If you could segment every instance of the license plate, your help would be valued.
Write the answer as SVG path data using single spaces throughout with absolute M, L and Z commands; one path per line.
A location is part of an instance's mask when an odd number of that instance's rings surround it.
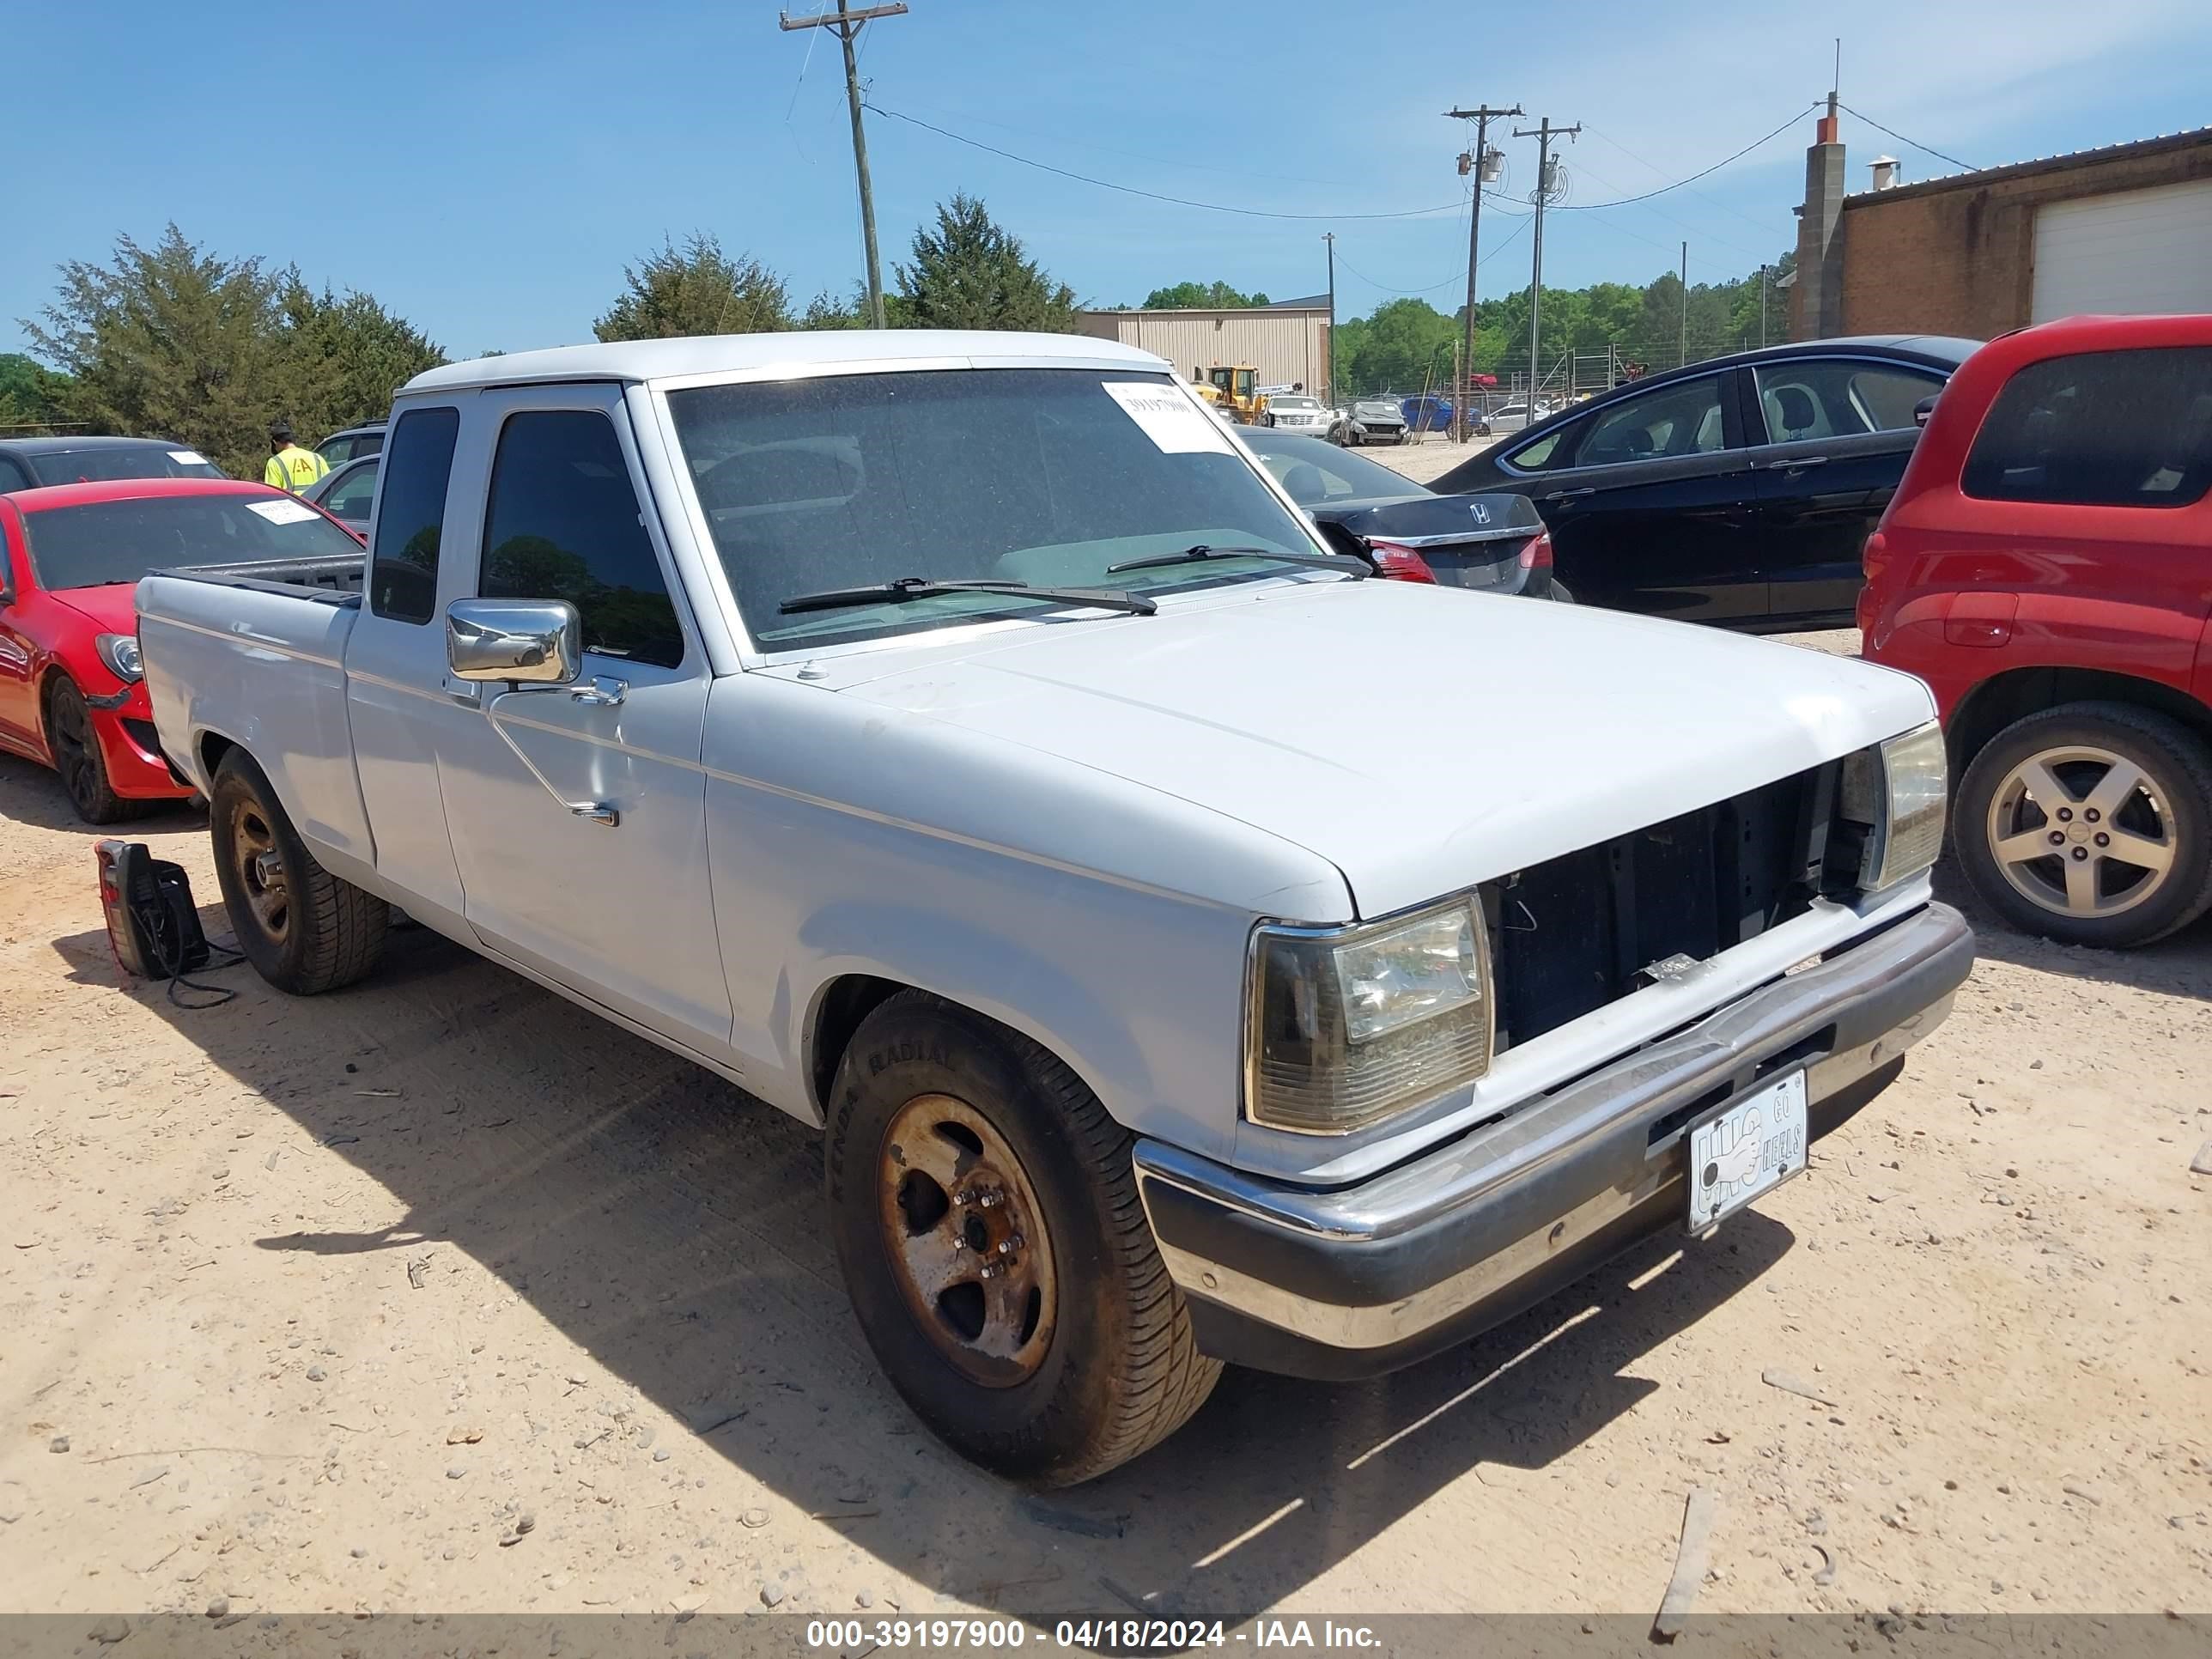
M 1689 1231 L 1701 1233 L 1807 1167 L 1807 1079 L 1802 1071 L 1791 1073 L 1735 1101 L 1692 1127 L 1689 1135 Z

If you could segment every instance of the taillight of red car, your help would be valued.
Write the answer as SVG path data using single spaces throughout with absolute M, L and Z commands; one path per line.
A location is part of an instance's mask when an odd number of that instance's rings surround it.
M 1887 543 L 1881 532 L 1878 529 L 1870 534 L 1863 545 L 1862 564 L 1865 580 L 1856 601 L 1856 623 L 1863 633 L 1869 633 L 1873 629 L 1880 603 L 1876 585 L 1887 570 L 1888 561 Z
M 1413 548 L 1385 540 L 1370 539 L 1365 544 L 1376 568 L 1376 574 L 1385 579 L 1437 585 L 1437 576 L 1422 556 Z
M 1553 567 L 1553 545 L 1547 531 L 1542 532 L 1523 545 L 1518 556 L 1518 563 L 1522 571 L 1551 570 Z

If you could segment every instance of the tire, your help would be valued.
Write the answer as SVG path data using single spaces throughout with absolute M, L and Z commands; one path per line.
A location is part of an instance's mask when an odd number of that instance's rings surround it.
M 931 1430 L 963 1455 L 1008 1478 L 1048 1486 L 1078 1484 L 1139 1455 L 1179 1428 L 1208 1397 L 1221 1365 L 1196 1351 L 1188 1309 L 1159 1258 L 1136 1192 L 1128 1136 L 1066 1066 L 1037 1045 L 969 1011 L 912 990 L 890 998 L 860 1024 L 838 1067 L 826 1138 L 825 1190 L 834 1240 L 859 1323 L 889 1379 Z
M 45 726 L 48 746 L 64 790 L 81 819 L 88 823 L 103 826 L 141 815 L 145 805 L 118 797 L 112 788 L 103 753 L 82 693 L 72 680 L 61 677 L 51 682 L 46 698 Z
M 2199 736 L 2168 716 L 2126 703 L 2082 701 L 2027 716 L 1998 733 L 1969 763 L 1957 793 L 1952 834 L 1961 865 L 1979 897 L 2009 923 L 2027 933 L 2075 945 L 2119 949 L 2149 943 L 2190 924 L 2212 906 L 2212 750 Z M 2039 787 L 2025 775 L 2036 767 L 2051 782 Z
M 316 994 L 354 982 L 370 972 L 380 954 L 390 916 L 387 902 L 323 870 L 301 840 L 262 770 L 243 750 L 234 749 L 223 757 L 214 777 L 210 805 L 210 828 L 217 878 L 238 947 L 264 979 L 280 990 L 300 995 Z

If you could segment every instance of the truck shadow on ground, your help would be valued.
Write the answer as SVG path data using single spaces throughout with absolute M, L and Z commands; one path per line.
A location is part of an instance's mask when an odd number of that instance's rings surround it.
M 0 798 L 4 798 L 6 816 L 37 829 L 75 832 L 92 842 L 108 837 L 134 838 L 143 835 L 189 830 L 204 823 L 204 808 L 196 801 L 179 799 L 147 803 L 140 814 L 108 826 L 87 823 L 77 813 L 55 771 L 14 754 L 0 754 Z
M 1628 1412 L 1658 1385 L 1628 1374 L 1641 1358 L 1756 1279 L 1793 1244 L 1788 1228 L 1749 1212 L 1705 1245 L 1661 1237 L 1486 1336 L 1397 1375 L 1361 1385 L 1328 1385 L 1231 1371 L 1201 1413 L 1166 1446 L 1085 1488 L 1030 1495 L 979 1473 L 930 1438 L 882 1378 L 854 1322 L 820 1218 L 820 1158 L 815 1131 L 422 929 L 396 932 L 377 974 L 353 990 L 310 1000 L 282 998 L 243 969 L 221 975 L 236 1000 L 203 1012 L 176 1009 L 155 986 L 131 991 L 206 1054 L 393 1194 L 390 1220 L 367 1231 L 320 1225 L 311 1182 L 298 1183 L 299 1231 L 220 1241 L 217 1247 L 387 1259 L 368 1273 L 362 1320 L 465 1317 L 459 1252 L 489 1269 L 557 1330 L 692 1431 L 684 1462 L 717 1455 L 802 1510 L 828 1518 L 854 1547 L 945 1595 L 1036 1618 L 1129 1613 L 1242 1618 L 1291 1596 L 1455 1481 L 1453 1513 L 1526 1527 L 1540 1472 Z M 622 1442 L 574 1450 L 606 1425 L 577 1389 L 574 1422 L 556 1418 L 524 1457 L 550 1483 L 552 1461 L 629 1456 Z M 56 941 L 82 981 L 115 983 L 104 935 L 93 932 Z M 203 911 L 210 938 L 228 932 L 219 908 Z
M 2150 945 L 2119 951 L 2060 944 L 2045 937 L 2017 930 L 1980 901 L 1954 859 L 1947 857 L 1934 874 L 1937 897 L 1959 907 L 1974 929 L 1978 957 L 2100 983 L 2212 1000 L 2212 914 Z

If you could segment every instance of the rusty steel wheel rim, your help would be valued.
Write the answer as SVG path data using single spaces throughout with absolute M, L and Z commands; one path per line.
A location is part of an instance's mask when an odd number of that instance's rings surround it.
M 886 1255 L 915 1321 L 948 1361 L 967 1378 L 988 1388 L 1014 1387 L 1035 1374 L 1048 1352 L 1056 1322 L 1058 1278 L 1036 1190 L 1006 1140 L 982 1114 L 953 1097 L 933 1094 L 915 1097 L 898 1110 L 886 1130 L 880 1159 L 879 1218 Z
M 276 848 L 273 830 L 257 806 L 247 803 L 238 809 L 231 837 L 233 867 L 243 896 L 263 932 L 272 943 L 282 943 L 287 935 L 289 914 L 289 886 L 282 859 Z

